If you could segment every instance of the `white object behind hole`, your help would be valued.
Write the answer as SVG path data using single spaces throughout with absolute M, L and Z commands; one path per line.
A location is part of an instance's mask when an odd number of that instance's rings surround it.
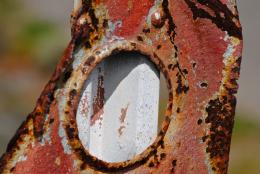
M 132 158 L 145 150 L 148 146 L 152 144 L 157 136 L 159 100 L 159 92 L 160 84 L 159 73 L 154 64 L 151 62 L 144 56 L 134 53 L 122 53 L 106 59 L 98 65 L 89 77 L 85 84 L 77 113 L 77 124 L 79 133 L 79 137 L 84 147 L 94 156 L 107 162 L 120 162 L 132 159 Z M 94 123 L 90 120 L 93 113 L 93 105 L 97 94 L 99 79 L 103 75 L 104 99 L 104 105 L 103 110 L 100 110 L 99 117 Z

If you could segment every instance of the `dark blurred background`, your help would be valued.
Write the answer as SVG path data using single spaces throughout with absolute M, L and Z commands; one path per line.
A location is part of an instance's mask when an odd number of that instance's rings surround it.
M 0 0 L 0 155 L 3 153 L 9 140 L 14 134 L 20 124 L 33 109 L 35 103 L 42 89 L 49 79 L 59 58 L 66 47 L 70 39 L 70 13 L 73 7 L 73 0 Z M 260 0 L 238 0 L 238 8 L 240 12 L 240 18 L 243 26 L 244 34 L 244 49 L 241 73 L 241 77 L 239 81 L 240 87 L 238 97 L 238 102 L 236 119 L 231 149 L 230 174 L 259 174 L 260 170 L 260 90 L 260 59 L 258 55 L 260 36 Z

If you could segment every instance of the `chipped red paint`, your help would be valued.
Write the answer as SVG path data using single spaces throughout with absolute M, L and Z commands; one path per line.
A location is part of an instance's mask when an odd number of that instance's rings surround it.
M 72 14 L 72 40 L 57 67 L 53 76 L 45 88 L 37 103 L 35 110 L 30 114 L 8 146 L 7 151 L 0 160 L 0 173 L 75 173 L 84 172 L 91 173 L 140 173 L 145 174 L 178 173 L 227 173 L 229 156 L 229 151 L 235 111 L 236 99 L 234 95 L 237 92 L 242 50 L 242 30 L 240 25 L 235 2 L 231 0 L 138 0 L 104 0 L 92 1 L 83 1 L 83 7 Z M 148 57 L 164 75 L 168 85 L 169 99 L 162 128 L 155 142 L 142 153 L 130 160 L 119 163 L 108 163 L 93 156 L 84 148 L 78 136 L 78 128 L 75 121 L 77 109 L 84 83 L 97 64 L 108 57 L 119 52 L 137 52 Z M 95 100 L 94 114 L 92 118 L 92 125 L 102 114 L 104 97 L 103 76 L 99 77 L 99 86 Z M 120 120 L 124 122 L 127 108 L 123 108 Z M 120 136 L 124 128 L 122 124 L 116 136 Z M 84 58 L 78 55 L 77 50 L 84 52 Z
M 115 35 L 117 35 L 123 37 L 128 37 L 140 32 L 142 23 L 144 23 L 144 21 L 147 16 L 150 9 L 154 3 L 154 0 L 105 0 L 104 3 L 106 4 L 111 22 L 116 23 L 116 22 L 120 22 L 123 24 L 119 24 L 119 25 L 115 30 Z
M 43 142 L 34 141 L 34 143 L 28 146 L 27 152 L 24 154 L 26 161 L 18 162 L 13 170 L 14 174 L 25 173 L 35 174 L 58 173 L 67 173 L 71 174 L 75 172 L 73 168 L 73 159 L 71 154 L 65 154 L 64 149 L 62 145 L 62 137 L 58 136 L 60 123 L 57 113 L 57 104 L 53 103 L 50 107 L 51 112 L 48 122 L 49 125 L 46 125 L 50 131 L 50 139 Z

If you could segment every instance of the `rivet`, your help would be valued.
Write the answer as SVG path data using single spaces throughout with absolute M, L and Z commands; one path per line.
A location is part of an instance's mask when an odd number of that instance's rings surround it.
M 83 17 L 84 18 L 80 18 L 79 21 L 80 24 L 83 25 L 87 22 L 85 18 Z
M 157 28 L 161 28 L 164 24 L 165 20 L 164 14 L 162 9 L 159 9 L 153 13 L 151 17 L 151 21 L 153 26 Z

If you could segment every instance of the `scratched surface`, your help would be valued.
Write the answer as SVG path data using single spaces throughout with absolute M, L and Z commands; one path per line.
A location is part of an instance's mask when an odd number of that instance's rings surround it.
M 227 173 L 230 143 L 234 119 L 236 100 L 235 96 L 238 86 L 236 82 L 239 76 L 242 45 L 242 33 L 235 2 L 234 0 L 86 0 L 82 1 L 75 1 L 75 9 L 72 15 L 72 38 L 52 77 L 40 96 L 35 108 L 18 130 L 8 146 L 6 153 L 0 159 L 0 169 L 1 173 L 87 173 L 167 173 Z M 82 143 L 79 134 L 76 116 L 82 90 L 86 81 L 99 62 L 112 55 L 120 54 L 120 52 L 134 52 L 149 57 L 166 78 L 169 92 L 169 99 L 162 128 L 154 143 L 139 155 L 127 161 L 114 163 L 109 163 L 92 156 Z

